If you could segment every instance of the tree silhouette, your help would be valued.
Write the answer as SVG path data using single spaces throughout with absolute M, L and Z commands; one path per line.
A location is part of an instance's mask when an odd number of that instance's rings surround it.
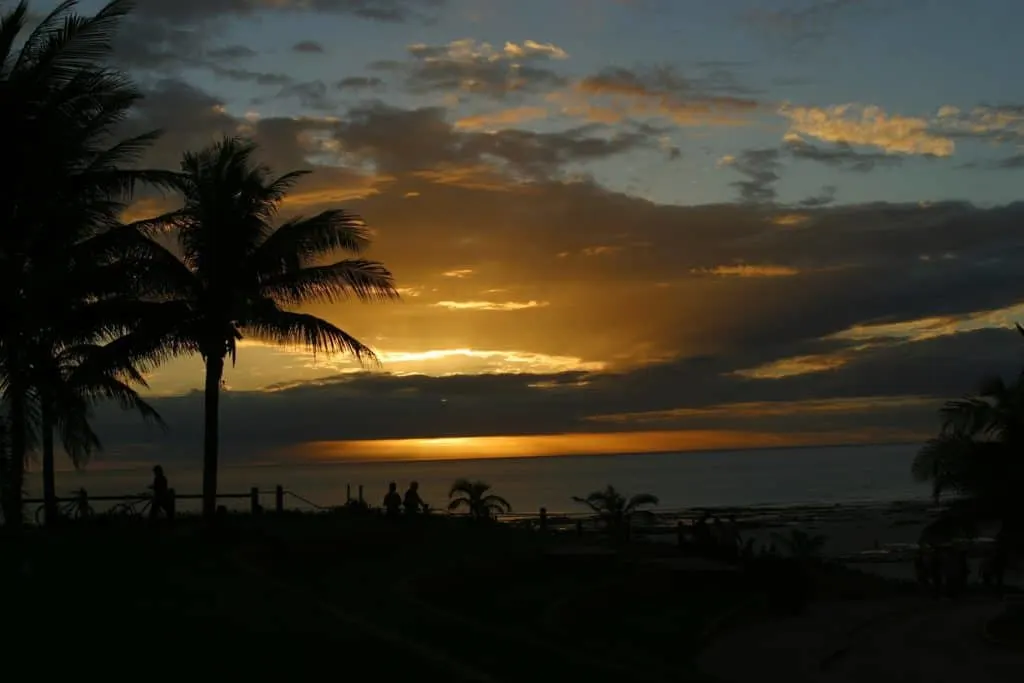
M 306 173 L 301 170 L 273 178 L 269 169 L 254 162 L 255 143 L 228 137 L 197 152 L 184 155 L 175 185 L 185 201 L 182 208 L 134 225 L 140 231 L 154 237 L 148 275 L 152 299 L 161 302 L 161 312 L 142 324 L 131 341 L 133 353 L 157 362 L 174 355 L 198 353 L 205 362 L 204 423 L 203 514 L 210 520 L 216 511 L 218 459 L 219 396 L 226 358 L 235 363 L 237 342 L 245 335 L 272 343 L 302 346 L 314 352 L 348 352 L 361 361 L 376 361 L 373 352 L 356 338 L 323 319 L 285 308 L 315 302 L 335 302 L 352 297 L 366 301 L 398 298 L 391 273 L 379 262 L 354 257 L 321 266 L 323 259 L 337 252 L 361 253 L 369 246 L 370 234 L 362 218 L 337 208 L 307 218 L 292 218 L 275 228 L 273 223 L 289 189 Z M 180 258 L 155 239 L 161 232 L 175 237 Z
M 654 495 L 647 493 L 636 494 L 628 498 L 609 484 L 604 490 L 592 492 L 585 497 L 572 497 L 573 501 L 586 505 L 602 519 L 609 528 L 621 528 L 634 514 L 652 515 L 651 511 L 640 509 L 646 506 L 655 506 L 659 505 L 659 499 Z
M 132 328 L 140 312 L 129 295 L 135 275 L 128 257 L 138 241 L 136 232 L 124 229 L 117 220 L 137 182 L 166 182 L 166 173 L 124 169 L 158 136 L 154 132 L 110 144 L 110 134 L 141 96 L 124 74 L 104 66 L 115 30 L 131 4 L 123 0 L 114 0 L 90 17 L 73 14 L 77 2 L 63 2 L 24 37 L 29 19 L 28 6 L 24 1 L 0 17 L 0 91 L 4 108 L 4 164 L 18 170 L 0 186 L 0 320 L 0 387 L 10 422 L 10 459 L 2 503 L 7 523 L 20 523 L 25 457 L 53 427 L 82 421 L 57 414 L 56 396 L 63 390 L 48 383 L 68 365 L 57 358 L 71 348 L 105 342 Z M 49 520 L 56 514 L 52 447 L 43 451 L 44 494 Z
M 999 538 L 1002 542 L 1019 537 L 1024 530 L 1024 507 L 1020 496 L 1024 480 L 1024 372 L 1015 381 L 1007 382 L 997 377 L 984 380 L 976 394 L 947 402 L 940 411 L 942 422 L 940 434 L 925 444 L 916 456 L 912 466 L 912 474 L 916 480 L 931 483 L 936 500 L 952 493 L 949 511 L 956 526 L 969 529 L 988 522 L 998 522 L 1001 527 Z M 1018 332 L 1024 337 L 1024 329 L 1017 325 Z
M 484 481 L 471 481 L 462 477 L 454 482 L 449 492 L 450 501 L 448 505 L 448 511 L 456 511 L 463 508 L 476 520 L 490 519 L 495 515 L 512 512 L 512 508 L 508 501 L 502 497 L 491 493 L 492 487 Z

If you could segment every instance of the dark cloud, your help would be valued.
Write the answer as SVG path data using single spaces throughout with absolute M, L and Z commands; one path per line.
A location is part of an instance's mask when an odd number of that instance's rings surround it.
M 943 400 L 975 390 L 980 376 L 1012 373 L 1021 358 L 1021 340 L 1011 330 L 986 330 L 940 337 L 924 341 L 882 345 L 856 353 L 844 367 L 780 379 L 752 379 L 736 375 L 737 362 L 763 360 L 767 354 L 754 354 L 745 358 L 702 357 L 659 364 L 624 373 L 579 373 L 452 376 L 338 375 L 311 382 L 283 385 L 266 392 L 225 392 L 221 405 L 221 438 L 240 457 L 265 457 L 269 452 L 305 441 L 539 434 L 666 429 L 721 429 L 743 431 L 824 432 L 879 431 L 899 429 L 925 437 L 937 428 L 936 410 Z M 185 396 L 153 400 L 172 428 L 166 436 L 147 429 L 129 414 L 104 409 L 98 422 L 111 451 L 147 444 L 160 444 L 162 453 L 194 451 L 201 435 L 202 396 L 198 391 Z
M 744 151 L 737 156 L 728 160 L 727 164 L 743 176 L 743 180 L 734 181 L 731 185 L 738 189 L 741 200 L 748 203 L 769 203 L 774 201 L 776 197 L 775 185 L 780 178 L 779 173 L 781 166 L 779 149 L 753 149 Z
M 320 42 L 309 40 L 305 40 L 299 42 L 292 46 L 293 52 L 308 54 L 321 54 L 325 52 L 324 46 Z
M 383 79 L 376 77 L 354 76 L 356 77 L 347 77 L 342 79 L 335 83 L 335 87 L 340 90 L 356 90 L 380 88 L 385 85 Z
M 344 14 L 375 21 L 392 22 L 418 21 L 432 19 L 444 4 L 446 0 L 146 0 L 139 4 L 138 15 L 150 19 L 158 19 L 177 24 L 193 24 L 213 19 L 237 16 L 249 16 L 267 12 L 312 12 Z
M 402 109 L 377 102 L 362 104 L 350 109 L 334 130 L 334 138 L 347 155 L 362 163 L 371 163 L 382 173 L 399 173 L 489 168 L 519 180 L 541 180 L 558 176 L 568 164 L 603 159 L 635 149 L 653 146 L 657 143 L 649 129 L 638 128 L 603 136 L 601 126 L 582 126 L 558 132 L 547 133 L 510 129 L 489 133 L 459 131 L 447 119 L 447 110 L 440 108 Z
M 903 157 L 881 152 L 861 152 L 854 150 L 848 143 L 840 143 L 827 147 L 818 146 L 798 138 L 789 138 L 784 144 L 785 151 L 792 157 L 796 159 L 813 161 L 837 168 L 859 172 L 869 172 L 878 167 L 894 167 L 902 164 Z

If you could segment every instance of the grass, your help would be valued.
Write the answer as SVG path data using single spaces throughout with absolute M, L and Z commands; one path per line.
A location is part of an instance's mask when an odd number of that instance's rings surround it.
M 0 576 L 6 589 L 0 618 L 19 622 L 4 647 L 26 652 L 46 641 L 64 656 L 51 663 L 82 671 L 113 666 L 153 668 L 156 655 L 161 673 L 229 672 L 233 677 L 279 669 L 302 675 L 331 671 L 378 672 L 390 679 L 471 680 L 465 668 L 486 672 L 496 681 L 588 679 L 589 683 L 701 679 L 689 664 L 710 621 L 750 596 L 750 585 L 741 574 L 686 574 L 616 558 L 552 557 L 544 552 L 549 540 L 506 526 L 485 527 L 442 518 L 398 522 L 340 514 L 230 515 L 215 535 L 187 518 L 170 527 L 152 528 L 146 524 L 72 525 L 63 529 L 27 532 L 23 537 L 1 539 Z M 10 558 L 29 557 L 31 572 Z

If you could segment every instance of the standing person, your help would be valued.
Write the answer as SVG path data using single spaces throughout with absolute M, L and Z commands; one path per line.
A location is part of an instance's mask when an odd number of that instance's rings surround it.
M 406 492 L 403 501 L 404 508 L 407 515 L 414 515 L 418 514 L 423 506 L 423 502 L 418 492 L 418 482 L 413 481 Z
M 397 483 L 391 482 L 388 487 L 388 492 L 384 498 L 383 504 L 386 516 L 390 518 L 398 517 L 401 511 L 402 499 L 397 490 Z
M 162 510 L 169 519 L 172 515 L 168 481 L 164 473 L 162 466 L 156 465 L 153 469 L 154 478 L 152 483 L 149 488 L 153 491 L 152 500 L 150 508 L 150 519 L 156 519 Z

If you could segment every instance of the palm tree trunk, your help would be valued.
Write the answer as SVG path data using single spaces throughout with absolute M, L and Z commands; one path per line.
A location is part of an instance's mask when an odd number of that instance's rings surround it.
M 41 403 L 42 458 L 43 493 L 45 522 L 47 526 L 55 524 L 58 520 L 58 507 L 55 483 L 54 441 L 54 423 L 52 406 L 48 400 L 44 398 Z
M 216 517 L 217 501 L 218 450 L 219 440 L 219 393 L 224 367 L 224 356 L 207 356 L 204 401 L 204 452 L 203 475 L 203 518 L 209 521 Z
M 27 448 L 26 437 L 27 426 L 26 420 L 25 394 L 20 386 L 9 386 L 9 410 L 8 419 L 10 451 L 4 469 L 4 479 L 0 484 L 2 488 L 0 495 L 6 526 L 17 527 L 23 523 L 23 497 L 24 469 Z

